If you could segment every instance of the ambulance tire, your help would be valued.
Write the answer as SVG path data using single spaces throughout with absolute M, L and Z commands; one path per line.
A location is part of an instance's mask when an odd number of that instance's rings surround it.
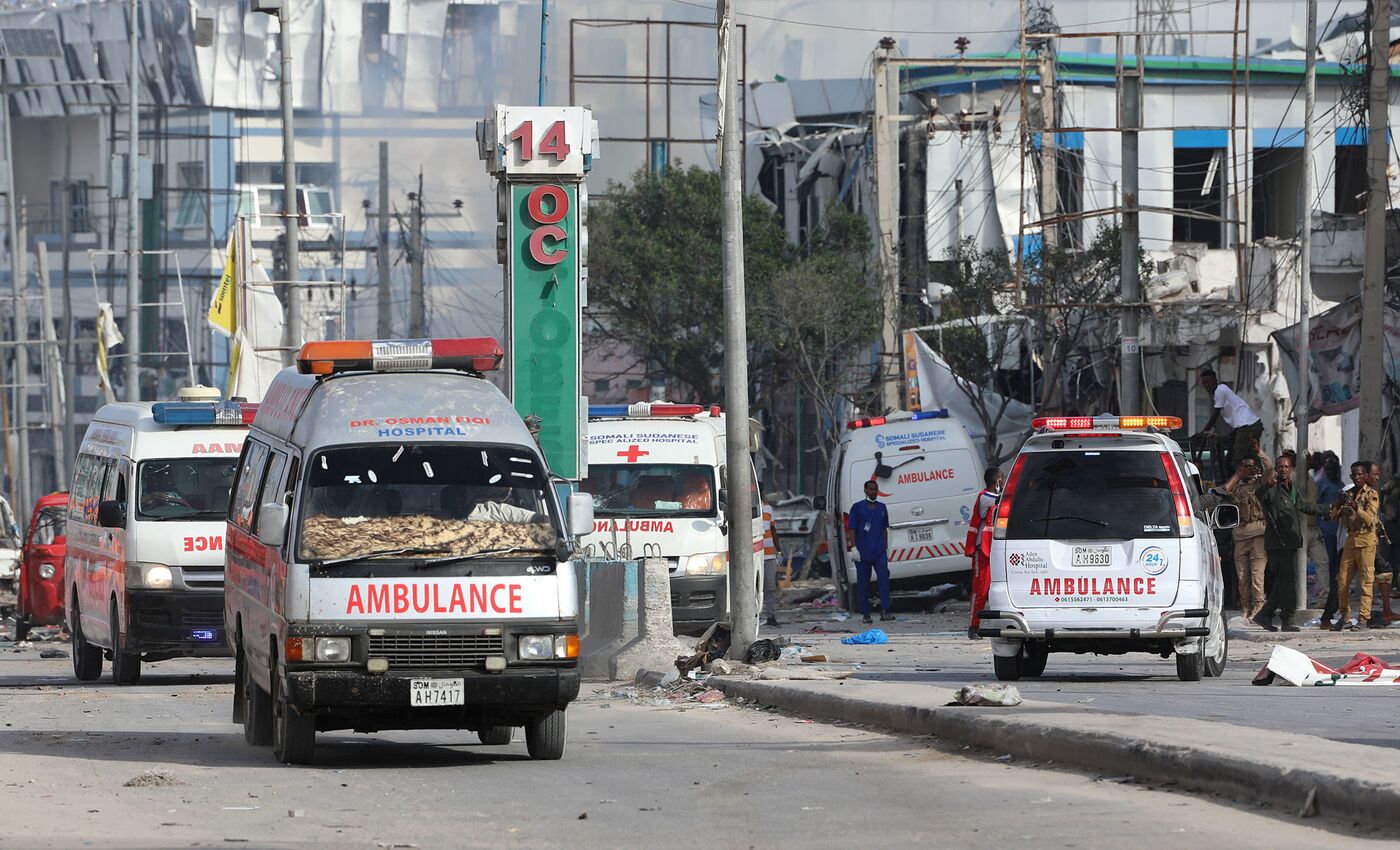
M 1023 660 L 1021 668 L 1022 677 L 1035 678 L 1040 676 L 1044 673 L 1048 660 L 1048 651 L 1042 645 L 1023 650 Z
M 1218 678 L 1222 675 L 1228 659 L 1228 629 L 1225 624 L 1222 612 L 1217 614 L 1212 619 L 1212 628 L 1219 631 L 1220 639 L 1220 644 L 1218 652 L 1213 654 L 1207 651 L 1205 658 L 1205 677 Z M 1210 646 L 1210 640 L 1209 635 L 1203 644 L 1203 648 L 1208 650 Z
M 121 686 L 134 685 L 139 681 L 141 673 L 141 661 L 139 652 L 126 652 L 125 641 L 122 637 L 117 605 L 114 601 L 111 606 L 109 623 L 112 634 L 112 678 L 114 683 Z
M 1203 637 L 1198 642 L 1197 652 L 1186 654 L 1179 652 L 1175 654 L 1177 673 L 1180 680 L 1186 682 L 1194 682 L 1201 681 L 1204 677 L 1206 668 L 1205 653 L 1205 642 Z
M 1024 647 L 1019 645 L 1016 654 L 1009 656 L 994 654 L 993 658 L 995 675 L 998 681 L 1016 681 L 1021 678 L 1023 671 Z
M 282 691 L 280 675 L 274 673 L 272 681 L 274 692 L 272 699 L 273 719 L 273 756 L 284 764 L 306 765 L 312 763 L 315 751 L 316 719 L 314 715 L 301 713 L 289 703 Z
M 74 674 L 79 681 L 95 681 L 101 677 L 103 665 L 103 654 L 102 649 L 87 642 L 82 630 L 80 612 L 76 605 L 69 610 L 69 624 L 71 640 L 71 651 Z
M 246 661 L 246 654 L 241 685 L 244 697 L 244 737 L 247 744 L 255 746 L 269 746 L 273 743 L 272 736 L 272 708 L 270 696 L 258 685 L 251 672 L 251 665 Z
M 562 708 L 525 725 L 525 734 L 528 753 L 533 760 L 557 760 L 562 758 L 565 749 L 566 733 L 566 715 Z
M 492 726 L 476 731 L 481 744 L 494 746 L 511 744 L 514 727 L 506 726 Z

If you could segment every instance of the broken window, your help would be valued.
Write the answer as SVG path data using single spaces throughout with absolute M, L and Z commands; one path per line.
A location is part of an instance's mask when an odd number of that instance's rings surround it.
M 1365 208 L 1368 188 L 1366 146 L 1362 144 L 1337 144 L 1335 148 L 1334 209 L 1338 213 L 1362 213 Z
M 1181 243 L 1202 243 L 1208 248 L 1220 249 L 1225 245 L 1225 224 L 1222 220 L 1225 207 L 1226 166 L 1227 160 L 1225 147 L 1185 147 L 1178 145 L 1174 151 L 1173 176 L 1173 207 L 1180 212 L 1173 216 L 1173 241 Z
M 175 227 L 180 228 L 204 228 L 207 221 L 206 205 L 208 196 L 205 184 L 205 163 L 196 161 L 178 163 L 179 197 Z
M 1297 238 L 1300 223 L 1299 194 L 1302 176 L 1303 152 L 1301 147 L 1279 147 L 1255 148 L 1254 155 L 1252 219 L 1252 239 L 1257 240 L 1269 237 L 1290 239 Z M 1297 135 L 1301 141 L 1301 130 Z

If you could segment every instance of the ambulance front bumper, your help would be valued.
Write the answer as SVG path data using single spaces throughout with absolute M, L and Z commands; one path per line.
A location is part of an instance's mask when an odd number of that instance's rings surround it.
M 1188 625 L 1183 620 L 1204 620 L 1210 616 L 1208 608 L 1164 610 L 1159 614 L 1155 627 L 1125 626 L 1032 628 L 1021 612 L 991 609 L 978 612 L 979 623 L 978 636 L 1017 640 L 1032 639 L 1048 641 L 1090 639 L 1182 639 L 1209 635 L 1209 627 Z
M 127 614 L 127 645 L 133 650 L 155 657 L 216 657 L 232 655 L 225 637 L 223 591 L 152 590 L 128 590 L 126 594 Z
M 376 709 L 409 709 L 411 681 L 415 679 L 463 679 L 465 704 L 449 708 L 466 713 L 536 714 L 563 708 L 578 696 L 581 676 L 576 668 L 531 666 L 492 673 L 468 670 L 440 670 L 377 674 L 348 670 L 317 670 L 287 671 L 287 695 L 293 705 L 303 712 Z M 426 712 L 442 710 L 413 709 Z
M 702 631 L 712 624 L 726 619 L 727 607 L 728 575 L 700 576 L 677 575 L 670 578 L 673 625 L 676 632 Z

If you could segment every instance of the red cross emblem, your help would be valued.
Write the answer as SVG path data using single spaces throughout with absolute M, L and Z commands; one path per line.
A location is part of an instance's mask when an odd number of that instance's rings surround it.
M 628 447 L 627 451 L 621 451 L 616 454 L 620 458 L 624 458 L 630 463 L 636 463 L 640 457 L 649 455 L 648 451 L 641 450 L 639 446 L 634 444 Z

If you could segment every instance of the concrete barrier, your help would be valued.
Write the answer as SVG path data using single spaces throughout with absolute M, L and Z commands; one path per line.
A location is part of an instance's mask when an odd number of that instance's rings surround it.
M 578 581 L 580 628 L 580 671 L 585 678 L 631 680 L 640 668 L 665 669 L 673 668 L 676 657 L 687 653 L 686 648 L 674 637 L 670 596 L 670 577 L 665 559 L 652 558 L 644 560 L 613 561 L 581 560 L 575 562 Z

